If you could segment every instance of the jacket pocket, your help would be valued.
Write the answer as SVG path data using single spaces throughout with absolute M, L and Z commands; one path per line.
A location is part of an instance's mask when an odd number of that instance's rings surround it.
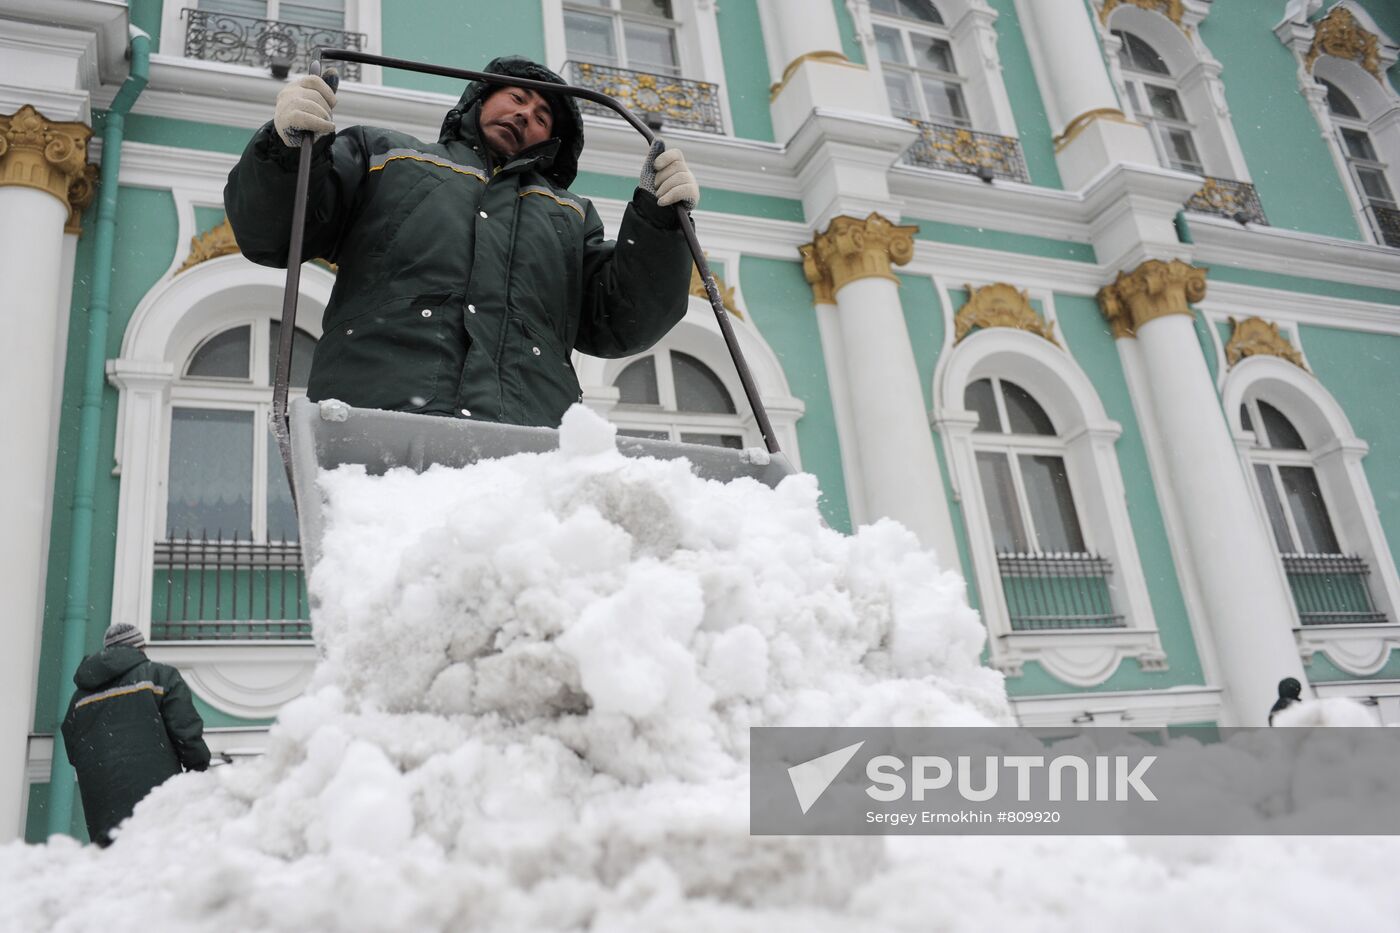
M 580 387 L 568 355 L 554 336 L 545 334 L 517 317 L 510 321 L 501 368 L 501 379 L 506 420 L 518 424 L 557 427 L 565 410 L 581 398 Z
M 338 323 L 336 329 L 326 332 L 317 347 L 308 393 L 311 399 L 337 398 L 354 406 L 399 411 L 452 411 L 457 380 L 466 356 L 468 342 L 462 323 L 462 295 L 438 293 L 394 299 Z

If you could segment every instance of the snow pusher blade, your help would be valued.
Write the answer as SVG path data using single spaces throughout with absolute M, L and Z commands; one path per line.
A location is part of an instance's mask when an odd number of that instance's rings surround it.
M 317 563 L 324 528 L 323 505 L 316 489 L 317 471 L 347 464 L 363 465 L 372 475 L 403 465 L 420 472 L 433 465 L 459 466 L 526 452 L 544 452 L 558 448 L 558 431 L 551 429 L 355 408 L 336 403 L 320 405 L 301 398 L 288 406 L 291 356 L 305 220 L 311 163 L 311 145 L 301 146 L 281 331 L 274 381 L 272 427 L 291 486 L 299 521 L 304 564 L 308 569 Z M 766 447 L 745 450 L 635 438 L 617 438 L 619 451 L 630 456 L 688 460 L 700 477 L 727 482 L 746 476 L 772 487 L 795 470 L 782 454 L 686 207 L 676 204 L 678 219 Z M 349 50 L 321 48 L 311 66 L 312 74 L 320 74 L 321 62 L 345 61 L 532 89 L 551 94 L 565 94 L 601 104 L 621 115 L 650 145 L 656 141 L 652 129 L 613 98 L 591 89 L 428 64 Z
M 316 488 L 317 471 L 349 464 L 362 466 L 374 476 L 396 467 L 408 467 L 419 473 L 434 465 L 457 467 L 520 453 L 541 453 L 558 449 L 558 430 L 350 407 L 337 402 L 315 403 L 299 398 L 290 405 L 293 486 L 298 490 L 297 509 L 305 567 L 313 567 L 318 560 L 325 525 L 322 499 Z M 747 477 L 771 487 L 795 471 L 783 453 L 770 454 L 760 448 L 738 449 L 619 436 L 616 446 L 626 456 L 665 459 L 685 458 L 699 477 L 725 482 Z

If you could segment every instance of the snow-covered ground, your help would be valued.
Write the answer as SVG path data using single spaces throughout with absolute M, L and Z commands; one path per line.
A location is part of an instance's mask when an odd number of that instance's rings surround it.
M 348 469 L 324 476 L 332 518 L 312 587 L 321 604 L 314 626 L 325 657 L 306 696 L 285 707 L 261 760 L 173 779 L 150 796 L 106 852 L 65 840 L 0 849 L 0 930 L 126 931 L 695 930 L 1183 930 L 1380 930 L 1400 927 L 1400 890 L 1392 876 L 1400 844 L 1388 838 L 751 837 L 748 832 L 748 727 L 755 725 L 983 725 L 1012 723 L 1000 676 L 978 664 L 984 630 L 965 602 L 962 580 L 940 570 L 907 530 L 886 521 L 847 537 L 821 525 L 814 479 L 795 476 L 773 491 L 746 480 L 725 485 L 695 479 L 681 463 L 623 459 L 614 448 L 611 426 L 579 407 L 565 418 L 561 452 L 374 479 Z

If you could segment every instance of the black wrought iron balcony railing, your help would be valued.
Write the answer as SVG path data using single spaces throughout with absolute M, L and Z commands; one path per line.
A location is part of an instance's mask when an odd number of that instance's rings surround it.
M 1368 210 L 1372 217 L 1375 228 L 1383 244 L 1390 247 L 1400 248 L 1400 209 L 1393 206 L 1387 206 L 1373 201 L 1368 205 Z
M 1012 630 L 1021 631 L 1125 627 L 1124 616 L 1114 612 L 1108 580 L 1112 573 L 1112 562 L 1100 556 L 1084 553 L 1001 553 L 996 556 Z
M 1375 608 L 1367 581 L 1370 571 L 1364 559 L 1356 556 L 1339 555 L 1289 554 L 1282 558 L 1297 611 L 1303 625 L 1369 624 L 1388 622 L 1386 615 Z
M 1187 210 L 1226 217 L 1241 223 L 1252 223 L 1268 225 L 1257 191 L 1251 183 L 1207 176 L 1204 185 L 1185 204 Z
M 184 8 L 183 14 L 187 20 L 184 54 L 186 58 L 263 68 L 285 68 L 294 73 L 308 71 L 315 50 L 320 47 L 354 50 L 365 50 L 367 34 L 190 8 Z M 337 66 L 343 79 L 353 81 L 360 80 L 361 66 L 357 63 L 340 62 Z
M 152 640 L 303 640 L 311 638 L 309 608 L 299 542 L 262 543 L 204 535 L 157 542 L 155 546 L 152 612 Z
M 920 132 L 920 137 L 905 154 L 905 161 L 918 166 L 975 175 L 985 179 L 998 178 L 1027 183 L 1030 178 L 1018 139 L 975 131 L 961 127 L 945 125 L 907 118 Z
M 576 85 L 598 91 L 615 98 L 644 121 L 672 128 L 681 127 L 717 134 L 725 133 L 717 85 L 668 75 L 630 70 L 612 66 L 586 62 L 568 61 L 564 66 L 566 78 Z M 616 114 L 600 105 L 580 100 L 581 109 L 586 113 L 616 118 Z

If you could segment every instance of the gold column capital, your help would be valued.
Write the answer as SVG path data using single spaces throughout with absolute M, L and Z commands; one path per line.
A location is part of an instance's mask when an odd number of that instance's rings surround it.
M 97 167 L 87 161 L 87 143 L 92 134 L 91 128 L 80 122 L 51 121 L 30 105 L 24 105 L 12 115 L 0 115 L 0 186 L 24 186 L 47 192 L 68 206 L 69 218 L 64 231 L 78 233 L 82 211 L 91 201 L 96 190 Z
M 847 284 L 858 279 L 878 277 L 898 282 L 891 266 L 907 264 L 912 258 L 914 249 L 913 237 L 919 227 L 912 225 L 896 225 L 875 211 L 863 219 L 843 215 L 833 218 L 825 232 L 816 234 L 812 242 L 800 247 L 805 277 L 813 289 L 815 303 L 835 303 L 835 295 Z
M 1113 283 L 1100 289 L 1097 295 L 1101 310 L 1111 327 L 1115 338 L 1135 337 L 1138 329 L 1151 320 L 1171 314 L 1193 315 L 1190 304 L 1205 299 L 1207 269 L 1194 267 L 1180 260 L 1164 261 L 1154 259 L 1146 261 L 1130 272 L 1120 272 Z

